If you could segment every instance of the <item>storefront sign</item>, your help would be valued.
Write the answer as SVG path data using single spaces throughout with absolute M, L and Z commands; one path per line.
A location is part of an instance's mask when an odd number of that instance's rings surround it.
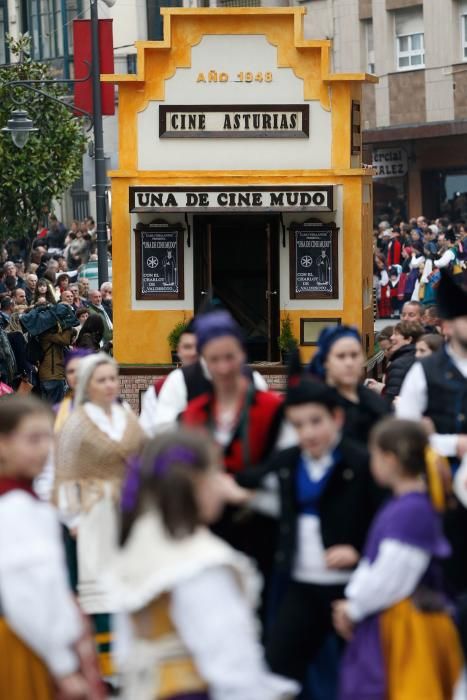
M 385 178 L 403 176 L 407 174 L 408 170 L 408 162 L 407 153 L 404 148 L 382 148 L 373 150 L 373 167 L 376 171 L 375 178 Z
M 290 186 L 281 188 L 259 187 L 244 188 L 230 187 L 225 189 L 217 187 L 197 188 L 186 189 L 182 188 L 130 187 L 129 207 L 131 212 L 163 212 L 190 211 L 198 213 L 205 211 L 246 211 L 250 212 L 261 211 L 309 211 L 324 212 L 333 210 L 333 186 Z
M 315 299 L 338 298 L 338 253 L 337 236 L 338 230 L 335 226 L 318 223 L 306 223 L 290 227 L 290 299 Z
M 309 138 L 309 105 L 255 105 L 177 106 L 159 106 L 159 138 L 305 138 Z
M 144 228 L 135 230 L 136 240 L 136 299 L 184 299 L 183 269 L 183 235 L 180 229 L 171 228 L 163 224 L 148 224 Z

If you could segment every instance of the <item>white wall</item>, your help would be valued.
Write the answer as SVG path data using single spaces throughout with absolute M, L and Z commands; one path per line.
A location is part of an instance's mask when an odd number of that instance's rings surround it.
M 277 68 L 277 49 L 268 43 L 264 36 L 230 36 L 206 36 L 192 50 L 192 67 L 178 69 L 173 77 L 166 81 L 164 105 L 257 104 L 303 104 L 303 81 L 288 68 Z M 296 138 L 262 139 L 219 139 L 201 138 L 160 139 L 158 131 L 158 102 L 152 100 L 138 116 L 138 161 L 140 170 L 197 170 L 202 163 L 203 169 L 225 170 L 266 169 L 318 169 L 331 167 L 331 114 L 322 108 L 318 101 L 310 102 L 310 137 L 303 139 Z M 273 82 L 234 82 L 238 71 L 273 72 Z M 209 69 L 230 74 L 230 82 L 196 82 L 200 71 L 207 76 Z

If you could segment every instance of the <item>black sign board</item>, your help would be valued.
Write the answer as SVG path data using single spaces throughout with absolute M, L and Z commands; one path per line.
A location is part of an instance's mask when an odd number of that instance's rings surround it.
M 184 298 L 184 268 L 183 245 L 183 231 L 177 227 L 172 227 L 166 224 L 148 224 L 135 230 L 136 240 L 136 298 L 152 300 L 176 300 Z
M 338 286 L 338 230 L 334 224 L 312 223 L 308 223 L 292 225 L 290 229 L 290 299 L 335 299 L 339 297 Z
M 309 138 L 309 104 L 256 105 L 252 104 L 242 105 L 168 105 L 159 107 L 159 138 Z

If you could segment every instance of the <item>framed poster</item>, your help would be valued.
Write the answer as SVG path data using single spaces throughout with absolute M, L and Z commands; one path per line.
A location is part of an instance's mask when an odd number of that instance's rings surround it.
M 306 222 L 302 224 L 292 224 L 290 228 L 289 250 L 290 282 L 290 299 L 335 299 L 339 297 L 338 280 L 338 230 L 334 224 L 324 224 L 320 222 Z
M 184 251 L 183 230 L 179 227 L 162 224 L 146 224 L 135 229 L 136 245 L 136 300 L 177 300 L 184 299 Z

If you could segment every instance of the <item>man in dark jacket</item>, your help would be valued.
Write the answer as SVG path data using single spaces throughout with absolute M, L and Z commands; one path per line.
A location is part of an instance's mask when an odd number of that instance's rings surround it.
M 43 358 L 39 366 L 39 378 L 42 397 L 54 404 L 59 402 L 64 398 L 65 390 L 65 376 L 64 357 L 65 349 L 71 344 L 74 333 L 73 329 L 67 330 L 56 330 L 42 334 L 39 338 L 40 345 L 43 353 Z
M 414 364 L 404 382 L 396 410 L 399 417 L 416 420 L 427 416 L 435 427 L 430 439 L 432 446 L 441 454 L 449 458 L 453 473 L 460 476 L 459 463 L 467 454 L 467 292 L 455 282 L 449 274 L 443 270 L 437 292 L 437 302 L 440 315 L 443 320 L 443 328 L 450 340 L 438 351 Z M 466 480 L 454 478 L 454 494 L 444 515 L 445 531 L 454 552 L 446 569 L 447 580 L 459 596 L 461 601 L 461 629 L 464 651 L 467 655 L 467 562 L 466 551 L 467 531 Z
M 391 402 L 398 396 L 405 377 L 416 360 L 415 353 L 415 347 L 416 343 L 424 333 L 424 329 L 421 324 L 405 321 L 403 321 L 395 325 L 391 339 L 392 349 L 391 360 L 386 375 L 386 381 L 383 393 L 386 398 Z

